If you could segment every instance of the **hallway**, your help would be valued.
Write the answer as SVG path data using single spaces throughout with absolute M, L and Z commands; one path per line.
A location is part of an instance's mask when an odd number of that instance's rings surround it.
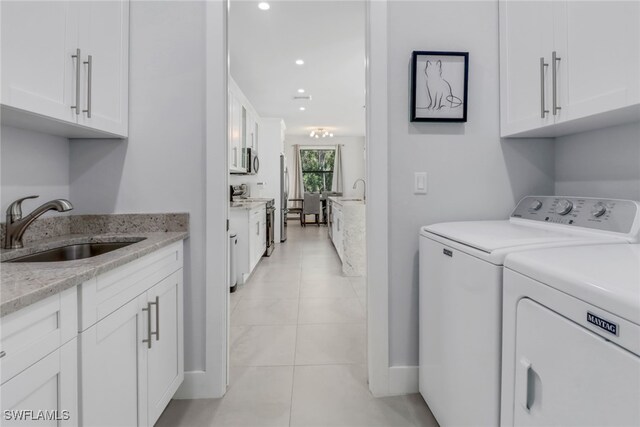
M 437 425 L 420 395 L 375 398 L 368 392 L 366 362 L 366 286 L 364 278 L 347 278 L 342 275 L 340 261 L 327 235 L 327 228 L 310 225 L 304 228 L 294 221 L 289 221 L 287 242 L 278 245 L 270 258 L 263 258 L 250 280 L 231 295 L 230 385 L 224 398 L 183 401 L 172 401 L 159 420 L 156 426 L 433 426 Z

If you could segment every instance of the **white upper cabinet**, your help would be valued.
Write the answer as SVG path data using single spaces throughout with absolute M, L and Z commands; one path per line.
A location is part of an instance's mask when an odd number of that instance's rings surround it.
M 129 3 L 124 1 L 89 1 L 80 3 L 80 46 L 83 58 L 83 64 L 81 76 L 84 85 L 81 89 L 82 95 L 82 112 L 79 123 L 92 128 L 123 136 L 127 134 L 128 112 L 128 101 Z
M 640 67 L 640 1 L 564 1 L 557 4 L 558 27 L 557 54 L 562 58 L 558 63 L 558 86 L 561 108 L 558 112 L 560 119 L 570 120 L 610 111 L 630 105 L 639 103 Z
M 22 1 L 24 2 L 10 1 L 1 3 L 2 50 L 1 54 L 2 68 L 1 101 L 3 105 L 31 112 L 74 124 L 76 120 L 75 112 L 70 107 L 75 104 L 76 68 L 76 59 L 72 58 L 78 46 L 77 10 L 70 2 L 58 1 L 36 2 Z
M 501 135 L 505 137 L 556 136 L 640 120 L 640 3 L 631 1 L 512 1 L 500 1 L 500 37 Z
M 2 73 L 2 123 L 14 126 L 73 138 L 114 137 L 127 137 L 128 120 L 129 0 L 117 0 L 105 2 L 56 1 L 52 2 L 10 1 L 1 3 Z
M 551 114 L 544 112 L 549 110 L 550 76 L 548 64 L 550 52 L 549 47 L 553 42 L 553 33 L 554 25 L 551 2 L 506 2 L 501 4 L 500 13 L 500 24 L 501 32 L 500 47 L 502 60 L 500 74 L 508 78 L 501 78 L 501 110 L 502 132 L 508 134 L 518 131 L 533 129 L 552 123 Z M 544 87 L 544 101 L 541 91 Z M 541 66 L 541 57 L 544 61 Z

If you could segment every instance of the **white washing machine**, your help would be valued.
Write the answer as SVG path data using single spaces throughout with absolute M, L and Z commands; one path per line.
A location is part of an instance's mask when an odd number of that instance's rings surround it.
M 520 201 L 508 220 L 442 223 L 421 228 L 420 234 L 419 345 L 419 389 L 441 426 L 498 426 L 500 417 L 500 388 L 503 262 L 506 254 L 529 249 L 596 244 L 626 244 L 637 241 L 640 225 L 640 205 L 634 201 L 529 196 Z
M 640 426 L 640 245 L 601 245 L 580 247 L 546 249 L 509 255 L 505 262 L 503 319 L 502 394 L 501 425 L 506 426 Z

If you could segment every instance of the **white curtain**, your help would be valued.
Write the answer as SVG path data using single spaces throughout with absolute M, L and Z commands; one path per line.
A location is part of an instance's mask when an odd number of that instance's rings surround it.
M 303 199 L 304 197 L 304 186 L 300 148 L 300 144 L 294 144 L 294 164 L 293 183 L 293 187 L 292 198 Z M 301 202 L 295 202 L 294 205 L 300 207 Z
M 333 176 L 331 192 L 336 192 L 343 193 L 343 180 L 342 161 L 341 144 L 336 145 L 335 154 Z

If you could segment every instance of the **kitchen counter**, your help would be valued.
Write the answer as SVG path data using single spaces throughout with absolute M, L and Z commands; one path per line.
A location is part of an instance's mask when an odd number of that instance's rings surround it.
M 332 201 L 332 202 L 341 206 L 365 206 L 365 201 L 362 199 L 351 198 L 337 197 L 328 197 L 328 199 Z
M 0 251 L 0 299 L 0 317 L 7 315 L 67 289 L 80 284 L 96 276 L 119 267 L 164 247 L 188 237 L 188 214 L 129 214 L 127 215 L 104 215 L 94 216 L 60 217 L 60 221 L 67 221 L 72 218 L 73 229 L 65 229 L 69 233 L 27 242 L 24 248 Z M 94 257 L 70 261 L 33 263 L 29 262 L 10 263 L 6 261 L 50 249 L 78 243 L 136 241 L 141 238 L 145 239 L 125 247 Z M 85 231 L 78 234 L 77 230 Z
M 230 208 L 235 209 L 246 209 L 250 210 L 258 207 L 266 205 L 267 201 L 247 201 L 237 202 L 235 201 L 230 203 Z

